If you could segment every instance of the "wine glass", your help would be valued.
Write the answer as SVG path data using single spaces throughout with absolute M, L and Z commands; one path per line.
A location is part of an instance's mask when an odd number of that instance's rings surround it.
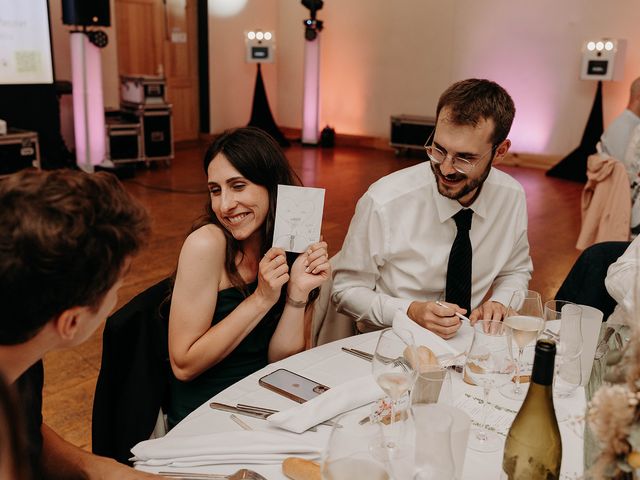
M 521 377 L 524 372 L 523 353 L 528 346 L 533 345 L 544 327 L 543 308 L 540 293 L 529 290 L 517 290 L 512 294 L 503 323 L 509 327 L 507 331 L 508 339 L 508 344 L 517 368 L 514 385 L 507 384 L 499 390 L 505 397 L 517 400 L 523 400 L 527 389 L 521 386 Z M 530 366 L 533 362 L 528 362 Z
M 553 391 L 554 395 L 560 398 L 566 398 L 573 394 L 582 381 L 581 357 L 583 346 L 581 318 L 582 318 L 582 307 L 571 302 L 558 300 L 551 300 L 545 303 L 544 311 L 546 320 L 544 333 L 553 338 L 557 344 L 557 350 L 555 364 L 554 386 Z
M 376 447 L 382 442 L 381 424 L 376 422 L 360 423 L 363 416 L 362 409 L 358 409 L 344 414 L 338 418 L 332 430 L 326 447 L 323 453 L 321 463 L 321 474 L 323 480 L 350 480 L 354 478 L 365 478 L 375 480 L 390 480 L 390 476 L 387 471 L 387 459 L 378 455 L 379 451 Z
M 397 412 L 399 399 L 410 391 L 416 381 L 417 371 L 409 360 L 417 358 L 416 348 L 411 332 L 397 328 L 389 328 L 381 331 L 372 359 L 372 371 L 376 381 L 389 397 L 391 401 L 391 412 L 388 431 L 392 435 Z M 386 445 L 389 449 L 394 447 L 394 441 L 387 441 Z
M 500 449 L 502 441 L 496 433 L 488 430 L 486 421 L 488 398 L 491 389 L 503 386 L 510 381 L 516 370 L 512 357 L 508 350 L 507 339 L 507 327 L 502 321 L 480 320 L 474 324 L 474 334 L 470 349 L 465 362 L 464 376 L 483 389 L 483 396 L 481 428 L 472 429 L 468 444 L 469 448 L 483 452 L 492 452 Z

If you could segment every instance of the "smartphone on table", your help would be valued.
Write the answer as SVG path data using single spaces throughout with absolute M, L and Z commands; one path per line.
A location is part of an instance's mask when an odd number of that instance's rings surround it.
M 303 403 L 327 391 L 330 387 L 319 383 L 285 369 L 278 369 L 271 373 L 264 376 L 259 379 L 259 385 L 273 391 L 299 403 Z

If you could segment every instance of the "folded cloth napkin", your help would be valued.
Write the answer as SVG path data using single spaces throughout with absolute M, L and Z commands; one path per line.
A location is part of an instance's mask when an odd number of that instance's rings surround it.
M 286 410 L 281 411 L 268 417 L 268 422 L 278 427 L 297 433 L 302 433 L 311 427 L 328 420 L 340 414 L 374 401 L 386 395 L 374 380 L 372 375 L 366 375 L 330 388 L 329 390 L 306 402 Z
M 323 447 L 312 440 L 285 432 L 269 431 L 234 431 L 230 432 L 191 436 L 174 436 L 170 435 L 156 439 L 142 441 L 132 448 L 133 460 L 136 465 L 184 467 L 224 464 L 276 464 L 293 455 L 301 458 L 312 459 L 318 458 Z
M 419 325 L 408 317 L 403 311 L 397 311 L 393 320 L 393 328 L 398 328 L 406 330 L 412 333 L 416 346 L 423 345 L 429 348 L 437 357 L 457 355 L 468 350 L 473 338 L 473 329 L 465 320 L 454 337 L 448 340 L 442 338 L 434 333 Z

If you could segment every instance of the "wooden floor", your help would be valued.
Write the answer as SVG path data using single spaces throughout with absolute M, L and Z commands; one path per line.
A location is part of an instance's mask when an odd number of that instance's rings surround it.
M 156 165 L 138 170 L 134 178 L 124 181 L 127 189 L 145 204 L 153 218 L 153 236 L 147 248 L 136 258 L 121 290 L 118 306 L 123 305 L 136 294 L 172 272 L 175 267 L 179 250 L 193 220 L 200 214 L 207 199 L 206 178 L 201 166 L 204 144 L 179 147 L 171 167 Z M 551 299 L 579 253 L 574 248 L 580 225 L 579 202 L 582 184 L 546 177 L 543 171 L 518 167 L 501 167 L 523 185 L 527 193 L 531 252 L 535 269 L 530 288 L 540 291 L 545 299 Z M 287 150 L 287 155 L 305 185 L 326 188 L 323 234 L 333 254 L 340 249 L 358 198 L 364 193 L 370 183 L 391 172 L 417 163 L 420 158 L 398 158 L 390 151 L 351 148 L 319 149 L 294 146 Z M 46 377 L 43 409 L 45 421 L 55 430 L 74 444 L 90 450 L 91 440 L 91 411 L 96 379 L 100 367 L 102 328 L 85 343 L 71 350 L 50 353 L 45 359 Z

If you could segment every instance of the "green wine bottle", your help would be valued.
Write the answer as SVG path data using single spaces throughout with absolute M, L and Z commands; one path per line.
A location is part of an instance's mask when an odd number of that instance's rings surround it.
M 552 387 L 556 346 L 552 340 L 541 339 L 536 342 L 535 356 L 530 386 L 524 401 L 508 433 L 505 445 L 502 468 L 504 473 L 509 480 L 552 480 L 559 479 L 562 455 L 561 439 L 553 403 Z

